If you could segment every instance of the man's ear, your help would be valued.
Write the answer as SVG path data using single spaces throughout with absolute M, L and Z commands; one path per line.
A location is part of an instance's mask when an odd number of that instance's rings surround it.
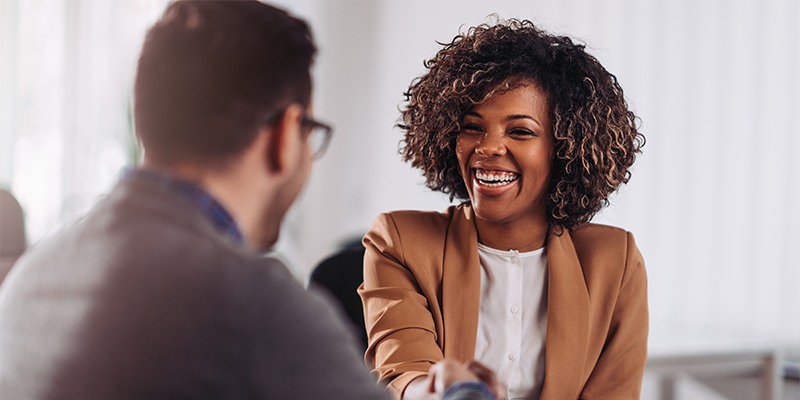
M 301 134 L 302 120 L 304 113 L 304 107 L 294 102 L 286 108 L 282 114 L 271 128 L 267 149 L 266 160 L 270 172 L 275 173 L 283 172 L 290 165 L 297 162 L 298 152 L 298 146 L 303 145 Z

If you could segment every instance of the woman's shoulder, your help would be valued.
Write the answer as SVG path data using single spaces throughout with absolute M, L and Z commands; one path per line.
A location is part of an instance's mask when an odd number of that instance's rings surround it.
M 406 210 L 383 213 L 376 218 L 365 239 L 380 249 L 393 248 L 402 253 L 410 251 L 406 256 L 426 254 L 437 254 L 439 258 L 445 247 L 449 232 L 457 220 L 467 218 L 468 213 L 464 211 L 463 206 L 452 206 L 443 212 L 427 211 L 416 211 Z
M 630 233 L 623 229 L 617 227 L 606 225 L 591 223 L 586 223 L 569 231 L 572 239 L 576 246 L 580 243 L 584 245 L 597 245 L 601 247 L 613 247 L 626 244 Z
M 443 212 L 411 210 L 403 210 L 387 212 L 380 215 L 375 219 L 375 224 L 384 225 L 391 225 L 401 234 L 413 234 L 418 232 L 420 234 L 444 234 L 453 218 L 459 211 L 463 207 L 459 206 L 451 206 Z
M 570 230 L 569 235 L 579 258 L 584 259 L 588 258 L 604 260 L 619 259 L 625 260 L 629 257 L 632 250 L 637 251 L 632 233 L 620 228 L 606 225 L 590 223 L 586 223 L 577 228 Z
M 620 228 L 606 225 L 588 223 L 569 231 L 569 235 L 582 265 L 583 269 L 617 270 L 624 271 L 631 263 L 638 264 L 644 262 L 635 243 L 632 233 Z

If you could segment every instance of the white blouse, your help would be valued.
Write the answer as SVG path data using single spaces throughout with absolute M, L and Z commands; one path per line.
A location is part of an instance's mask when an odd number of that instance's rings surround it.
M 478 244 L 481 269 L 481 292 L 478 331 L 474 358 L 497 372 L 498 379 L 507 386 L 509 400 L 523 399 L 533 390 L 536 399 L 541 394 L 545 370 L 545 347 L 547 308 L 547 258 L 545 248 L 524 253 L 513 250 L 503 251 Z

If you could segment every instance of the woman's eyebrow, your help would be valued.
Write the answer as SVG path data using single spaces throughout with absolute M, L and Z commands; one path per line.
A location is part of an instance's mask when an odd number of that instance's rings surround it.
M 465 116 L 470 116 L 480 118 L 482 119 L 482 115 L 474 111 L 467 111 L 465 114 Z
M 511 115 L 505 118 L 506 122 L 516 120 L 522 119 L 526 119 L 532 121 L 538 125 L 541 126 L 543 125 L 537 120 L 531 116 L 522 114 L 514 114 L 516 115 Z
M 506 116 L 506 121 L 521 119 L 527 119 L 534 120 L 535 122 L 534 118 L 528 115 L 520 114 L 516 115 L 511 115 L 507 117 Z
M 543 126 L 540 122 L 531 116 L 524 114 L 513 114 L 515 115 L 510 115 L 505 118 L 506 123 L 507 122 L 515 120 L 524 119 L 530 120 L 540 126 Z M 483 116 L 479 113 L 474 111 L 467 111 L 464 116 L 469 116 L 478 118 L 483 120 Z

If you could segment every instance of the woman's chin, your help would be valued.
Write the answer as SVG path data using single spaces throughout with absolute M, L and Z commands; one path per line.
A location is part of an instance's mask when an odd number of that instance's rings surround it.
M 487 202 L 473 202 L 472 205 L 476 217 L 487 222 L 500 223 L 512 221 L 514 219 L 514 215 L 510 211 L 508 207 L 497 204 L 484 204 Z

